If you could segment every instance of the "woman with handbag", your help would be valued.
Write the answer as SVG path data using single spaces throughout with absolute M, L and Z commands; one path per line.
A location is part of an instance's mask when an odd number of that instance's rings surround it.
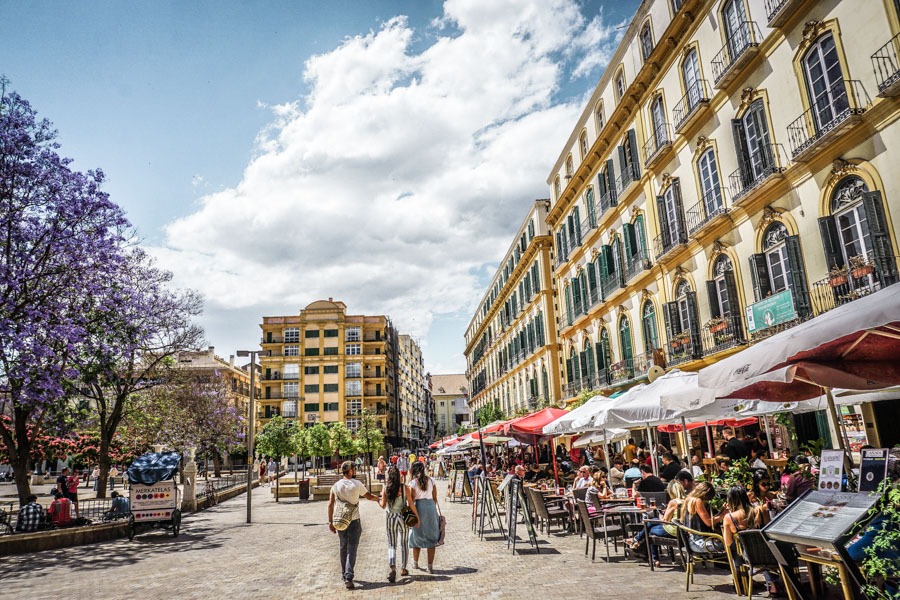
M 411 466 L 411 480 L 407 487 L 407 499 L 419 522 L 411 529 L 409 537 L 409 545 L 413 550 L 413 565 L 416 570 L 420 568 L 418 562 L 421 549 L 425 548 L 427 552 L 427 569 L 429 573 L 433 573 L 433 564 L 436 546 L 441 544 L 441 536 L 436 486 L 433 479 L 426 475 L 424 465 L 417 461 Z
M 414 525 L 415 513 L 408 507 L 406 486 L 401 482 L 399 470 L 392 465 L 387 472 L 387 479 L 381 494 L 380 506 L 386 510 L 386 524 L 388 544 L 388 559 L 390 571 L 388 575 L 388 581 L 392 583 L 396 581 L 396 559 L 397 545 L 401 549 L 401 576 L 408 576 L 408 552 L 409 522 Z

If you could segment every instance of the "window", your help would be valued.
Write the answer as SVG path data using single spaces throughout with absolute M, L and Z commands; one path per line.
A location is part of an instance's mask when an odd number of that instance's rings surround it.
M 345 341 L 350 342 L 357 342 L 361 341 L 361 329 L 358 327 L 347 327 L 345 334 Z
M 587 132 L 582 130 L 579 140 L 581 158 L 582 162 L 586 157 L 588 153 L 588 147 Z
M 795 310 L 800 318 L 806 318 L 811 312 L 810 299 L 798 236 L 789 236 L 784 223 L 774 222 L 768 226 L 763 235 L 763 252 L 749 257 L 755 297 L 757 301 L 788 289 L 791 293 Z
M 686 114 L 691 112 L 699 103 L 703 97 L 703 92 L 698 59 L 698 54 L 696 49 L 691 49 L 685 57 L 682 63 L 682 77 L 688 103 Z
M 665 251 L 679 244 L 687 242 L 687 238 L 684 225 L 684 212 L 681 195 L 680 184 L 677 177 L 670 186 L 665 189 L 662 196 L 657 197 L 657 203 L 660 219 L 660 229 L 662 241 L 662 250 Z
M 648 301 L 644 303 L 641 317 L 645 352 L 651 352 L 660 347 L 654 306 L 652 302 Z
M 711 318 L 736 319 L 741 315 L 733 265 L 727 255 L 721 254 L 715 261 L 713 269 L 713 280 L 707 282 L 707 288 L 710 306 Z
M 304 351 L 304 355 L 307 356 L 319 356 L 319 348 L 305 348 Z
M 554 181 L 554 196 L 557 200 L 560 196 L 561 192 L 560 184 L 560 180 L 559 176 L 557 176 Z
M 762 98 L 752 102 L 742 118 L 733 121 L 734 135 L 737 148 L 739 171 L 745 187 L 749 186 L 760 179 L 771 173 L 775 165 L 773 150 Z
M 642 57 L 644 61 L 647 61 L 652 53 L 654 45 L 652 31 L 650 23 L 648 21 L 642 28 L 639 36 L 640 38 L 640 44 Z
M 345 377 L 354 377 L 356 378 L 361 377 L 361 363 L 347 363 L 345 366 Z
M 299 346 L 284 346 L 284 356 L 299 356 Z
M 566 159 L 565 165 L 566 175 L 567 179 L 571 179 L 574 174 L 574 167 L 573 160 L 570 154 Z
M 307 384 L 305 385 L 304 386 L 304 393 L 318 393 L 319 391 L 319 385 L 317 384 Z
M 305 332 L 305 338 L 310 339 L 319 337 L 319 330 L 315 329 L 307 329 Z
M 345 381 L 345 394 L 348 396 L 362 396 L 362 382 L 358 380 L 353 380 L 351 381 Z
M 361 344 L 347 344 L 345 348 L 345 355 L 361 355 Z
M 595 116 L 595 122 L 597 134 L 598 138 L 605 125 L 605 120 L 603 106 L 602 101 L 597 104 L 594 112 Z
M 323 387 L 323 391 L 326 393 L 330 393 L 337 392 L 339 391 L 339 387 L 337 383 L 326 383 Z M 356 383 L 361 383 L 357 381 Z
M 283 383 L 283 398 L 297 398 L 299 395 L 299 385 L 296 381 L 292 383 Z
M 324 331 L 324 337 L 327 338 L 337 338 L 338 336 L 338 329 L 327 329 L 325 330 Z
M 324 350 L 324 355 L 329 356 L 338 355 L 338 348 L 339 347 L 336 346 L 332 347 L 325 347 Z
M 336 403 L 325 403 L 324 406 L 324 410 L 327 411 L 338 411 L 339 409 L 339 403 L 334 402 Z
M 623 316 L 620 319 L 619 334 L 620 332 L 620 343 L 622 351 L 622 359 L 627 361 L 626 366 L 629 370 L 633 368 L 633 364 L 630 364 L 633 359 L 633 350 L 631 333 L 630 328 L 630 323 L 627 317 Z
M 283 368 L 283 379 L 288 380 L 294 380 L 299 379 L 299 364 L 285 364 Z
M 807 89 L 814 118 L 816 131 L 822 131 L 839 118 L 849 109 L 849 103 L 838 54 L 832 34 L 828 33 L 817 39 L 807 51 L 803 60 L 803 66 Z
M 769 279 L 772 293 L 778 293 L 788 288 L 787 275 L 789 270 L 785 244 L 784 240 L 787 236 L 787 231 L 784 225 L 780 223 L 775 223 L 767 232 L 765 236 L 765 249 L 766 261 L 769 271 Z
M 842 261 L 840 266 L 849 264 L 849 259 L 858 256 L 865 256 L 872 252 L 872 242 L 869 234 L 868 219 L 862 203 L 862 197 L 864 193 L 869 191 L 864 181 L 860 177 L 852 176 L 841 181 L 835 188 L 832 194 L 831 206 L 837 228 Z
M 681 8 L 683 4 L 683 0 L 672 0 L 672 7 L 673 13 L 677 13 Z
M 318 403 L 304 403 L 304 411 L 307 412 L 318 412 L 320 409 L 320 404 Z
M 634 129 L 630 129 L 623 140 L 622 145 L 618 147 L 622 183 L 620 191 L 624 190 L 631 182 L 640 180 L 640 169 L 637 154 L 637 146 L 636 135 Z
M 317 366 L 305 366 L 304 369 L 304 374 L 307 375 L 318 375 L 319 373 L 319 367 Z
M 286 328 L 283 334 L 285 343 L 299 343 L 299 328 Z
M 620 70 L 615 79 L 615 86 L 616 98 L 617 102 L 621 102 L 624 97 L 626 92 L 626 88 L 624 72 Z
M 658 149 L 669 142 L 668 137 L 665 119 L 665 112 L 663 104 L 663 98 L 660 93 L 652 101 L 650 109 L 651 123 L 655 145 L 655 149 Z
M 698 162 L 698 170 L 700 179 L 702 196 L 705 213 L 707 217 L 717 214 L 719 210 L 723 207 L 723 202 L 722 193 L 714 150 L 710 148 L 702 154 Z
M 298 400 L 287 400 L 282 403 L 282 416 L 286 418 L 297 418 L 297 408 Z
M 346 420 L 346 426 L 349 431 L 354 432 L 358 430 L 360 426 L 360 419 L 355 417 L 348 417 Z
M 749 29 L 747 25 L 747 19 L 743 0 L 727 0 L 722 11 L 727 46 L 729 50 L 731 60 L 740 55 L 749 44 Z
M 357 399 L 355 400 L 350 400 L 346 401 L 346 407 L 348 415 L 357 415 L 361 413 L 362 409 L 362 401 Z

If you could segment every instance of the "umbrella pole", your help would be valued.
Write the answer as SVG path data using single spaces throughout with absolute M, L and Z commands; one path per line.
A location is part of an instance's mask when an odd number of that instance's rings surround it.
M 772 442 L 770 427 L 768 419 L 768 415 L 763 415 L 764 422 L 770 459 L 774 450 Z
M 650 448 L 652 466 L 654 475 L 658 477 L 658 469 L 656 457 L 656 445 L 653 440 L 652 431 L 649 424 L 647 422 L 646 427 L 648 441 L 651 447 Z
M 559 487 L 559 477 L 556 458 L 555 457 L 556 452 L 552 450 L 555 446 L 556 438 L 551 438 L 551 457 L 553 465 L 554 477 L 556 482 L 556 486 Z
M 709 456 L 714 457 L 716 453 L 713 447 L 713 443 L 711 431 L 709 426 L 708 421 L 704 421 L 707 440 Z
M 690 466 L 690 456 L 691 452 L 690 443 L 690 439 L 686 425 L 686 420 L 682 415 L 681 419 L 682 423 L 682 428 L 684 447 L 684 453 L 686 458 L 688 462 L 688 466 Z
M 610 469 L 609 444 L 608 443 L 607 429 L 603 429 L 603 453 L 605 458 L 605 462 L 607 470 L 607 473 L 609 473 Z
M 828 413 L 838 438 L 837 443 L 837 448 L 842 450 L 846 453 L 848 450 L 849 445 L 845 443 L 843 424 L 841 419 L 839 419 L 831 389 L 830 387 L 823 387 L 826 396 L 828 407 Z

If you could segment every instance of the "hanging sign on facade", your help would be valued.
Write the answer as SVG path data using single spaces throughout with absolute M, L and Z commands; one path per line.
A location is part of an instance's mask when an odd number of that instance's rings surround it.
M 798 317 L 790 290 L 785 290 L 746 307 L 746 316 L 748 331 L 751 333 L 794 320 Z

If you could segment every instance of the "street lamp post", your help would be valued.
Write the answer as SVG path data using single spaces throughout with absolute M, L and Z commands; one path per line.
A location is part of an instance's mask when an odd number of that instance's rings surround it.
M 252 484 L 254 475 L 253 462 L 254 429 L 255 427 L 255 366 L 257 351 L 238 350 L 236 353 L 238 357 L 250 357 L 250 385 L 249 420 L 247 442 L 248 461 L 247 472 L 247 500 L 246 504 L 247 514 L 247 524 L 251 523 L 252 505 Z

